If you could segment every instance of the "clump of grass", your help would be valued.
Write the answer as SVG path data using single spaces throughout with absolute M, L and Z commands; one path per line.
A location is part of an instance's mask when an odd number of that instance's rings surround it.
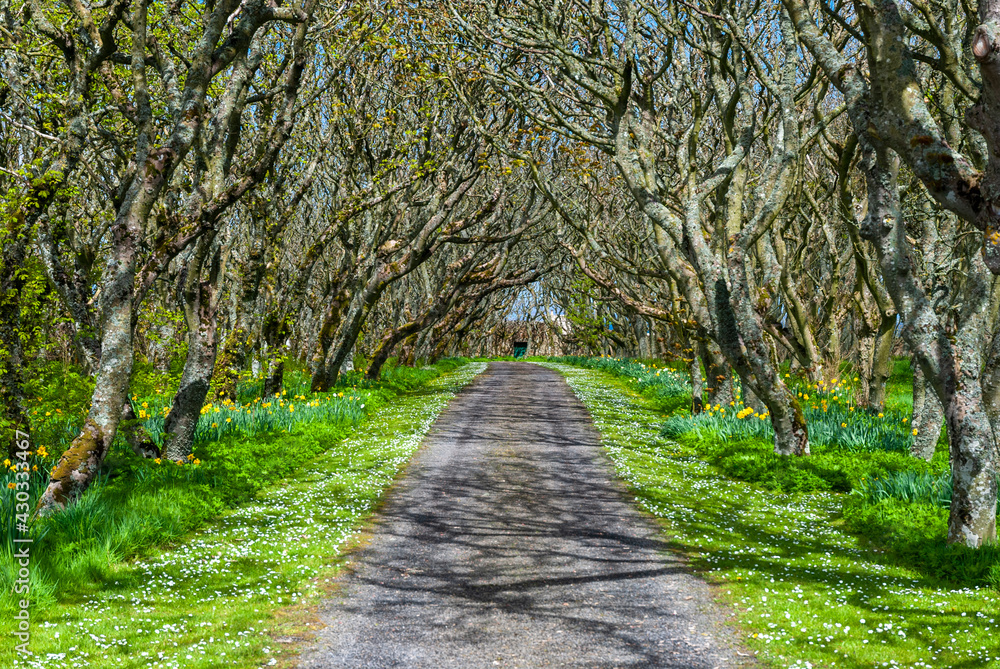
M 854 489 L 854 493 L 871 503 L 877 503 L 884 500 L 893 499 L 911 503 L 923 503 L 945 509 L 950 507 L 952 492 L 951 471 L 945 471 L 937 474 L 907 470 L 888 473 L 880 476 L 873 476 L 862 479 Z
M 909 416 L 895 410 L 888 410 L 875 414 L 857 409 L 848 390 L 836 389 L 818 389 L 814 386 L 807 386 L 798 392 L 809 432 L 810 445 L 830 446 L 856 452 L 886 451 L 908 453 L 912 444 L 913 430 L 909 424 Z M 661 433 L 664 437 L 678 438 L 686 434 L 695 434 L 699 439 L 736 440 L 760 439 L 773 440 L 773 429 L 766 413 L 760 415 L 739 402 L 733 402 L 728 408 L 716 405 L 697 415 L 676 414 L 665 420 Z

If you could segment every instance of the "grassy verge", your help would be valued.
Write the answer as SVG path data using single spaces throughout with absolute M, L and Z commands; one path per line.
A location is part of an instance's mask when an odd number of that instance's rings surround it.
M 114 566 L 182 536 L 228 509 L 253 499 L 260 489 L 294 472 L 302 464 L 344 438 L 349 430 L 398 394 L 414 388 L 464 363 L 462 359 L 447 359 L 420 369 L 388 365 L 379 381 L 366 381 L 357 373 L 347 374 L 332 392 L 309 394 L 307 374 L 300 370 L 287 373 L 284 391 L 269 397 L 262 397 L 262 379 L 246 378 L 239 385 L 239 401 L 204 406 L 196 433 L 194 452 L 189 461 L 148 460 L 135 455 L 122 438 L 116 439 L 97 479 L 77 503 L 61 513 L 33 521 L 34 557 L 31 574 L 32 606 L 42 608 L 55 602 L 57 583 L 72 583 L 77 593 L 100 589 L 112 578 Z M 59 435 L 75 435 L 78 410 L 72 394 L 53 393 L 36 399 L 32 482 L 28 491 L 30 507 L 47 484 L 47 472 L 69 441 L 59 441 Z M 15 513 L 14 475 L 10 468 L 0 475 L 0 555 L 7 554 L 0 562 L 0 610 L 10 610 L 20 598 L 15 592 L 13 563 L 10 559 Z M 171 378 L 142 373 L 134 379 L 132 400 L 140 421 L 155 441 L 162 441 L 164 415 L 169 409 L 169 392 L 161 392 Z
M 273 434 L 275 457 L 304 439 L 316 442 L 297 453 L 304 457 L 293 472 L 271 472 L 267 478 L 288 474 L 279 484 L 256 488 L 254 498 L 194 534 L 181 535 L 171 548 L 143 550 L 140 558 L 123 562 L 114 558 L 102 562 L 90 588 L 66 581 L 53 584 L 50 603 L 33 611 L 30 649 L 36 654 L 30 667 L 247 667 L 276 664 L 282 653 L 283 634 L 303 632 L 299 617 L 287 617 L 288 610 L 301 610 L 316 602 L 333 575 L 348 562 L 341 554 L 347 541 L 419 445 L 425 433 L 456 390 L 482 370 L 482 364 L 469 364 L 423 384 L 419 389 L 383 401 L 365 421 L 354 427 L 325 427 L 321 422 L 300 427 L 302 431 Z M 211 492 L 211 482 L 187 481 L 193 499 Z M 0 666 L 14 666 L 13 642 L 0 647 Z M 9 616 L 0 623 L 0 635 L 12 640 Z M 238 471 L 253 471 L 255 452 L 246 452 L 249 462 Z M 34 548 L 33 559 L 45 559 L 40 545 Z M 154 512 L 155 499 L 145 508 Z M 427 378 L 441 371 L 426 370 Z
M 787 493 L 730 479 L 701 457 L 694 446 L 663 437 L 661 430 L 665 417 L 661 404 L 637 391 L 635 382 L 602 371 L 549 363 L 550 367 L 562 373 L 589 410 L 620 476 L 629 484 L 640 506 L 661 520 L 672 545 L 690 557 L 692 565 L 720 587 L 720 597 L 736 610 L 743 640 L 768 665 L 794 667 L 1000 667 L 1000 599 L 995 590 L 983 587 L 956 587 L 932 569 L 900 564 L 900 560 L 846 530 L 841 512 L 846 495 L 831 492 Z

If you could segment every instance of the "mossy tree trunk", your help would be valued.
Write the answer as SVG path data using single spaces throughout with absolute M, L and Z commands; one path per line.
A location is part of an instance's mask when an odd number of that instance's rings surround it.
M 913 273 L 912 248 L 907 238 L 896 185 L 898 162 L 886 149 L 876 149 L 874 164 L 868 171 L 869 211 L 861 233 L 873 242 L 878 250 L 887 287 L 903 318 L 903 335 L 922 370 L 924 378 L 933 388 L 943 408 L 948 429 L 953 491 L 949 520 L 949 541 L 977 547 L 996 539 L 997 498 L 995 437 L 986 411 L 981 380 L 983 338 L 989 301 L 991 276 L 981 257 L 973 256 L 967 278 L 972 284 L 955 332 L 950 332 L 941 321 Z
M 28 418 L 24 408 L 23 372 L 24 362 L 21 335 L 24 329 L 22 295 L 25 286 L 24 261 L 28 243 L 28 233 L 23 212 L 18 211 L 8 217 L 6 229 L 0 240 L 2 247 L 0 254 L 0 410 L 2 414 L 1 433 L 5 441 L 7 455 L 13 460 L 17 452 L 17 431 L 29 432 Z
M 327 390 L 326 361 L 331 352 L 331 348 L 345 312 L 350 302 L 350 292 L 343 286 L 327 303 L 323 313 L 323 319 L 317 339 L 316 349 L 312 361 L 313 370 L 310 388 L 311 392 L 319 392 Z
M 239 399 L 237 393 L 241 369 L 246 358 L 248 332 L 243 326 L 237 326 L 225 339 L 216 361 L 211 382 L 213 402 L 235 402 Z
M 188 327 L 188 349 L 179 386 L 164 424 L 164 444 L 161 457 L 175 461 L 185 462 L 191 453 L 197 428 L 213 374 L 217 350 L 218 283 L 223 272 L 220 246 L 215 244 L 215 234 L 209 234 L 200 239 L 182 277 L 181 300 Z M 207 264 L 208 278 L 202 281 L 202 273 Z

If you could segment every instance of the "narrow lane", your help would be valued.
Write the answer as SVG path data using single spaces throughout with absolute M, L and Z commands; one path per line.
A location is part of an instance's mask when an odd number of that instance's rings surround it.
M 300 666 L 309 668 L 402 667 L 672 667 L 685 668 L 739 667 L 706 584 L 687 573 L 656 537 L 656 528 L 628 504 L 599 445 L 599 438 L 582 406 L 559 374 L 528 363 L 492 363 L 487 371 L 460 393 L 439 419 L 399 485 L 390 494 L 368 546 L 357 554 L 356 571 L 344 579 L 344 590 L 319 613 L 326 627 L 301 657 Z

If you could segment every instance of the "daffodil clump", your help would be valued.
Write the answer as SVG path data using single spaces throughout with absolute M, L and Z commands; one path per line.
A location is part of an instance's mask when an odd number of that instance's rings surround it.
M 909 425 L 909 414 L 896 410 L 887 410 L 874 414 L 857 407 L 853 385 L 858 379 L 836 378 L 828 382 L 802 383 L 792 386 L 802 409 L 808 426 L 810 443 L 819 446 L 830 446 L 856 452 L 869 452 L 878 451 L 908 453 L 916 430 Z M 773 431 L 767 410 L 759 413 L 741 402 L 739 389 L 736 400 L 726 406 L 708 405 L 702 413 L 695 415 L 674 415 L 665 422 L 662 433 L 664 437 L 677 438 L 688 433 L 702 439 L 734 440 L 749 439 L 773 440 Z
M 195 434 L 195 443 L 206 443 L 232 436 L 249 436 L 272 431 L 287 431 L 297 424 L 321 421 L 340 423 L 355 423 L 364 416 L 366 404 L 372 391 L 353 389 L 339 389 L 335 392 L 311 394 L 289 394 L 284 390 L 271 396 L 248 399 L 242 403 L 225 400 L 219 403 L 208 402 L 202 408 Z M 162 445 L 164 422 L 171 408 L 164 397 L 161 401 L 141 400 L 136 396 L 132 396 L 136 413 L 143 427 L 157 445 Z
M 31 493 L 40 489 L 48 482 L 48 474 L 54 462 L 54 458 L 43 444 L 25 452 L 24 460 L 19 457 L 13 460 L 6 458 L 2 461 L 3 469 L 0 475 L 0 534 L 4 546 L 13 546 L 13 537 L 20 536 L 16 531 L 15 494 L 18 489 L 18 483 L 21 482 L 21 490 L 25 489 L 24 477 L 17 478 L 15 473 L 28 471 L 27 490 Z M 29 505 L 33 505 L 37 500 L 37 494 L 29 494 Z

